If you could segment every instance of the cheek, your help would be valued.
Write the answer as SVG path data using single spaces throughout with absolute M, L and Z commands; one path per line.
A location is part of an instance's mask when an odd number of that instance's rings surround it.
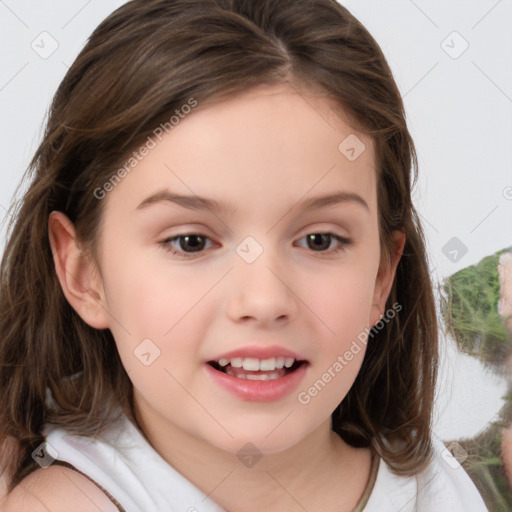
M 343 400 L 355 381 L 365 355 L 370 312 L 373 295 L 373 274 L 371 265 L 360 262 L 360 264 L 342 267 L 338 272 L 322 276 L 315 280 L 315 285 L 306 296 L 308 305 L 315 314 L 315 322 L 317 326 L 317 345 L 318 349 L 316 362 L 311 369 L 311 375 L 304 384 L 297 398 L 300 404 L 308 407 L 309 414 L 316 410 L 331 411 Z
M 190 398 L 184 390 L 191 388 L 191 381 L 195 368 L 199 363 L 198 352 L 201 339 L 201 333 L 208 314 L 200 300 L 208 291 L 207 283 L 197 284 L 184 282 L 188 277 L 182 273 L 181 278 L 176 271 L 173 276 L 164 276 L 159 269 L 134 261 L 133 264 L 111 265 L 105 290 L 112 318 L 111 328 L 122 363 L 135 388 L 153 408 L 158 409 L 172 397 L 172 407 L 178 410 L 186 406 Z M 198 322 L 198 315 L 202 315 L 201 322 Z
M 326 334 L 332 336 L 333 342 L 343 340 L 350 336 L 356 336 L 358 332 L 368 326 L 369 319 L 373 298 L 374 287 L 373 270 L 371 265 L 362 262 L 354 264 L 342 264 L 339 269 L 332 272 L 327 272 L 316 274 L 313 283 L 305 283 L 304 288 L 300 291 L 300 295 L 316 317 L 321 320 Z
M 146 262 L 141 258 L 123 258 L 123 262 L 110 261 L 105 266 L 105 291 L 109 310 L 118 322 L 123 324 L 133 337 L 152 337 L 161 338 L 183 319 L 206 294 L 211 286 L 206 280 L 193 279 L 191 273 L 177 267 L 170 272 L 167 265 L 156 265 L 152 262 Z
M 190 378 L 192 366 L 199 364 L 201 343 L 205 332 L 212 321 L 212 315 L 216 304 L 213 298 L 212 287 L 218 280 L 218 271 L 206 272 L 202 279 L 198 279 L 196 271 L 175 264 L 171 266 L 164 256 L 150 260 L 132 250 L 130 254 L 122 259 L 113 256 L 105 259 L 104 272 L 105 278 L 104 282 L 107 307 L 112 318 L 111 329 L 124 365 L 128 372 L 133 371 L 134 380 L 142 369 L 137 357 L 148 352 L 158 354 L 150 366 L 153 375 L 158 375 L 167 380 L 171 377 L 164 370 L 171 371 L 180 382 L 184 382 Z

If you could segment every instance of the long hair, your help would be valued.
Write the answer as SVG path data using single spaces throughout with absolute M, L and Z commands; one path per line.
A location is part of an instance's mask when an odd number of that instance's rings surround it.
M 30 454 L 43 441 L 42 428 L 47 421 L 83 435 L 93 435 L 108 427 L 118 407 L 133 419 L 132 384 L 119 358 L 111 331 L 91 328 L 79 317 L 66 300 L 57 279 L 48 238 L 48 215 L 54 210 L 63 211 L 75 225 L 78 241 L 93 254 L 104 202 L 97 199 L 97 192 L 161 123 L 192 98 L 201 104 L 261 85 L 295 83 L 325 91 L 375 143 L 378 188 L 379 230 L 382 258 L 391 256 L 390 232 L 399 229 L 405 232 L 406 242 L 387 304 L 400 304 L 401 313 L 371 337 L 360 372 L 348 394 L 332 415 L 332 429 L 353 446 L 373 446 L 397 474 L 412 474 L 428 464 L 431 454 L 431 418 L 437 367 L 437 322 L 422 229 L 411 199 L 411 187 L 417 180 L 417 158 L 406 123 L 402 99 L 381 49 L 365 28 L 343 7 L 334 0 L 132 0 L 115 11 L 96 28 L 60 84 L 49 109 L 43 138 L 26 172 L 27 190 L 11 208 L 7 242 L 0 269 L 0 463 L 10 491 L 37 467 Z

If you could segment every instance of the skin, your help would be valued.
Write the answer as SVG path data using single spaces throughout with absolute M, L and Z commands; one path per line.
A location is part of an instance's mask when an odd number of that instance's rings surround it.
M 370 451 L 350 447 L 330 430 L 330 415 L 352 386 L 365 354 L 364 348 L 305 406 L 296 397 L 324 374 L 362 332 L 376 323 L 383 313 L 406 237 L 401 231 L 393 234 L 395 250 L 388 260 L 380 261 L 375 158 L 371 139 L 353 130 L 334 109 L 331 100 L 310 91 L 300 93 L 286 85 L 261 87 L 221 102 L 200 105 L 167 135 L 107 196 L 96 262 L 78 248 L 73 226 L 62 213 L 54 212 L 49 219 L 50 235 L 58 276 L 68 301 L 90 326 L 111 329 L 122 360 L 133 384 L 138 422 L 147 439 L 161 456 L 224 508 L 241 512 L 289 510 L 352 510 L 365 490 L 370 470 Z M 215 384 L 205 370 L 205 361 L 246 345 L 279 345 L 302 355 L 310 363 L 297 390 L 274 402 L 263 403 L 237 398 Z M 137 209 L 142 201 L 164 187 L 173 192 L 229 201 L 237 211 L 189 210 L 167 201 Z M 368 209 L 352 201 L 302 213 L 298 202 L 335 191 L 356 192 L 367 202 Z M 179 240 L 162 244 L 167 238 L 196 232 L 208 238 L 204 250 L 187 259 Z M 344 246 L 332 238 L 328 249 L 316 250 L 307 244 L 306 235 L 329 232 L 352 240 Z M 350 161 L 337 148 L 349 134 L 355 134 L 367 147 L 355 161 Z M 236 247 L 249 235 L 263 248 L 263 253 L 250 265 L 237 254 Z M 161 353 L 149 367 L 142 364 L 133 354 L 137 346 L 148 337 Z M 235 454 L 249 441 L 264 455 L 253 467 L 246 467 Z

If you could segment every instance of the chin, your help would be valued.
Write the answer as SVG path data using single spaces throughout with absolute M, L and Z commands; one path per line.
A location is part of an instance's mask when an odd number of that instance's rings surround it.
M 282 418 L 275 420 L 272 424 L 266 422 L 258 423 L 256 428 L 257 419 L 253 419 L 252 424 L 245 425 L 237 425 L 237 429 L 226 424 L 227 429 L 233 437 L 227 435 L 211 437 L 211 433 L 202 438 L 204 441 L 221 450 L 239 457 L 247 452 L 259 455 L 268 455 L 281 453 L 293 447 L 298 444 L 307 437 L 307 431 L 302 435 L 297 430 L 295 425 L 285 424 L 278 426 Z

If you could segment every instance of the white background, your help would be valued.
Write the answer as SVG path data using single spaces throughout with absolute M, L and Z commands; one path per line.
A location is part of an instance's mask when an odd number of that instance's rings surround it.
M 512 246 L 512 0 L 347 0 L 341 2 L 366 26 L 381 46 L 388 59 L 405 102 L 408 121 L 419 155 L 420 178 L 413 196 L 426 232 L 433 279 L 436 282 L 498 250 Z M 40 139 L 43 119 L 51 98 L 68 68 L 92 31 L 108 14 L 125 1 L 121 0 L 0 0 L 0 158 L 0 217 L 4 216 L 13 193 Z M 437 434 L 446 440 L 474 435 L 488 424 L 498 411 L 505 391 L 505 382 L 486 374 L 476 360 L 456 354 L 448 343 L 444 356 L 439 390 Z M 468 251 L 454 263 L 442 249 L 455 236 Z M 41 58 L 30 45 L 51 48 L 53 38 L 59 47 L 46 59 Z

